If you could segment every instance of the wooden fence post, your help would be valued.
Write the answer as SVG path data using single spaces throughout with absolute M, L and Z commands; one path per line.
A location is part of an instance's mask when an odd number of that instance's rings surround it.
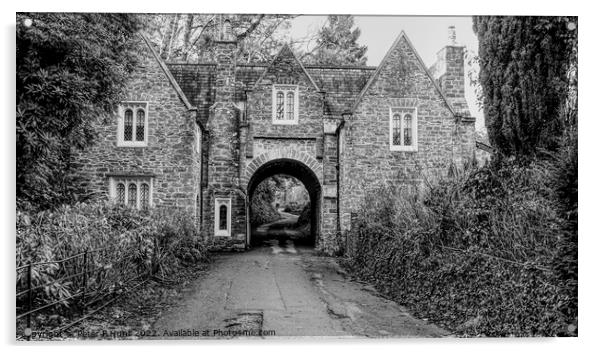
M 28 274 L 27 278 L 28 294 L 28 301 L 27 312 L 30 312 L 32 309 L 33 296 L 32 289 L 32 264 L 30 263 L 29 262 L 27 270 Z M 31 339 L 32 332 L 31 327 L 31 314 L 27 314 L 27 327 L 25 331 L 26 336 L 28 341 L 32 340 Z
M 88 258 L 88 249 L 86 249 L 83 256 L 83 270 L 82 291 L 82 315 L 84 315 L 86 311 L 86 298 L 87 278 L 87 272 L 88 266 L 87 268 Z

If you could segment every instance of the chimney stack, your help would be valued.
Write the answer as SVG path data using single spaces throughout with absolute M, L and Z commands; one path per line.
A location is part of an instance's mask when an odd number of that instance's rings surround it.
M 448 45 L 458 45 L 458 43 L 456 43 L 456 26 L 451 26 L 447 27 L 447 33 Z
M 454 25 L 448 26 L 448 39 L 447 43 L 437 54 L 437 61 L 429 70 L 439 85 L 443 93 L 450 102 L 457 113 L 468 114 L 468 107 L 465 97 L 464 56 L 465 46 L 458 45 L 456 35 L 456 30 Z

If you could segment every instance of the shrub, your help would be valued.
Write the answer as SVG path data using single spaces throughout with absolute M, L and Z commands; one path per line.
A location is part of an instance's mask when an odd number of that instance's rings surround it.
M 68 258 L 88 250 L 88 269 L 91 273 L 87 280 L 87 300 L 91 301 L 119 288 L 134 278 L 152 275 L 167 276 L 186 263 L 208 261 L 208 253 L 205 246 L 197 234 L 193 221 L 184 212 L 158 209 L 143 211 L 101 203 L 91 203 L 60 207 L 55 210 L 32 213 L 17 211 L 16 267 L 36 262 L 50 262 Z M 77 257 L 63 263 L 49 263 L 45 265 L 32 267 L 32 287 L 41 287 L 34 292 L 34 307 L 62 299 L 78 293 L 82 287 L 82 276 L 75 276 L 83 270 L 83 257 Z M 61 303 L 56 309 L 67 314 L 78 307 L 79 296 Z M 25 270 L 17 273 L 17 289 L 24 289 L 28 275 Z M 24 297 L 17 298 L 17 307 L 23 305 Z
M 251 199 L 251 226 L 257 226 L 279 220 L 280 219 L 280 215 L 276 209 L 271 205 L 274 199 L 273 192 L 270 188 L 269 180 L 267 180 L 259 184 Z
M 309 225 L 311 218 L 311 203 L 307 203 L 303 208 L 301 211 L 298 219 L 296 225 L 298 227 Z
M 381 291 L 410 308 L 421 317 L 427 317 L 461 335 L 513 336 L 554 335 L 576 335 L 576 294 L 565 291 L 570 281 L 576 281 L 576 273 L 563 281 L 553 271 L 566 222 L 560 210 L 560 204 L 550 181 L 556 178 L 550 162 L 540 161 L 522 165 L 518 163 L 498 160 L 486 167 L 464 171 L 429 187 L 422 193 L 385 187 L 367 196 L 349 236 L 351 241 L 346 261 L 348 266 L 361 278 L 374 282 Z

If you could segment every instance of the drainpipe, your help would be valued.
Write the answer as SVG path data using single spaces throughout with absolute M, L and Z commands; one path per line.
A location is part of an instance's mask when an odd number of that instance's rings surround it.
M 341 232 L 342 229 L 341 224 L 342 224 L 341 219 L 341 209 L 340 205 L 341 203 L 340 196 L 341 174 L 340 170 L 341 162 L 341 153 L 342 155 L 341 146 L 341 131 L 343 128 L 347 119 L 352 115 L 348 112 L 343 112 L 341 121 L 336 130 L 337 142 L 337 161 L 336 168 L 337 190 L 337 232 Z

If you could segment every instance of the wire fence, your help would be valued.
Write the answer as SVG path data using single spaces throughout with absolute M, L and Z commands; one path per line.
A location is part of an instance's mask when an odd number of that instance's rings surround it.
M 21 326 L 17 325 L 18 340 L 24 338 L 30 341 L 32 336 L 32 317 L 46 310 L 57 310 L 59 306 L 73 307 L 81 313 L 79 318 L 53 330 L 54 332 L 59 333 L 90 317 L 118 299 L 122 295 L 144 285 L 150 278 L 151 274 L 150 270 L 145 272 L 129 271 L 135 275 L 125 279 L 121 275 L 119 283 L 98 281 L 107 278 L 107 267 L 99 265 L 103 263 L 94 261 L 104 252 L 110 251 L 108 247 L 97 249 L 89 250 L 58 260 L 29 263 L 16 268 L 17 276 L 16 294 L 17 310 L 16 319 L 18 325 L 21 321 L 25 321 L 23 333 L 18 333 Z M 60 268 L 66 275 L 49 281 L 33 283 L 33 275 L 43 272 L 54 273 Z M 70 291 L 58 291 L 58 296 L 48 296 L 52 288 L 64 283 L 69 284 Z

